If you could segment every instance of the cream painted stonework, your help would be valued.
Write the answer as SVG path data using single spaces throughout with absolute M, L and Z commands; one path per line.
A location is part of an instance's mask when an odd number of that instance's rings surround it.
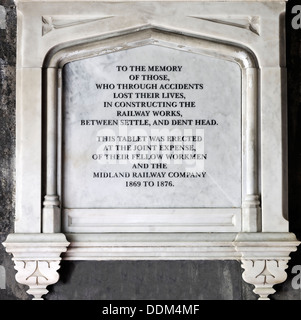
M 47 293 L 46 286 L 58 281 L 59 260 L 193 259 L 240 260 L 244 269 L 243 279 L 255 286 L 255 292 L 264 300 L 274 292 L 273 285 L 285 281 L 289 254 L 299 246 L 296 236 L 288 231 L 286 157 L 286 66 L 284 40 L 285 2 L 276 0 L 258 1 L 136 1 L 18 0 L 17 4 L 18 22 L 17 49 L 17 120 L 16 209 L 15 230 L 3 244 L 12 255 L 18 272 L 16 280 L 30 287 L 29 293 L 38 298 Z M 151 198 L 142 188 L 136 193 L 111 179 L 96 181 L 87 177 L 97 170 L 111 170 L 102 165 L 92 168 L 92 160 L 86 158 L 96 147 L 92 142 L 98 130 L 80 127 L 81 120 L 98 118 L 119 119 L 113 111 L 95 110 L 107 100 L 102 92 L 89 91 L 89 86 L 97 81 L 126 82 L 115 68 L 119 64 L 167 65 L 171 61 L 186 73 L 172 73 L 169 77 L 170 82 L 178 83 L 203 81 L 208 89 L 205 94 L 189 91 L 184 97 L 197 102 L 197 112 L 187 111 L 180 113 L 183 119 L 199 119 L 194 116 L 202 111 L 208 117 L 216 117 L 221 123 L 211 131 L 204 127 L 197 134 L 204 139 L 204 152 L 208 151 L 208 159 L 203 163 L 208 179 L 199 183 L 188 179 L 174 180 L 175 188 L 161 191 L 156 187 Z M 167 170 L 181 171 L 185 169 L 175 164 L 174 168 L 170 165 Z M 197 130 L 196 125 L 185 129 Z M 126 171 L 132 174 L 129 164 Z

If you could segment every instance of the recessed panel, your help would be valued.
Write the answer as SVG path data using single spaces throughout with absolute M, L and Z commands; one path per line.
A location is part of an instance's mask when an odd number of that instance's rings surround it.
M 239 208 L 241 204 L 241 153 L 241 71 L 239 66 L 235 63 L 201 55 L 154 45 L 148 45 L 68 63 L 63 69 L 63 207 L 68 208 L 208 208 Z

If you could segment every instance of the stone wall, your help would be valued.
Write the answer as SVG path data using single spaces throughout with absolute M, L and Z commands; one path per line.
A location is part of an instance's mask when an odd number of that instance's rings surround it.
M 227 300 L 256 299 L 252 286 L 242 280 L 240 263 L 235 261 L 112 261 L 97 262 L 81 261 L 75 262 L 63 260 L 60 271 L 61 278 L 59 283 L 49 287 L 50 292 L 45 298 L 49 300 L 80 299 L 172 299 Z M 16 36 L 16 14 L 13 0 L 0 0 L 0 156 L 0 242 L 4 241 L 9 233 L 13 231 L 15 183 L 15 88 Z M 290 229 L 301 241 L 301 62 L 301 29 L 294 30 L 291 25 L 291 9 L 299 0 L 289 0 L 287 7 L 287 53 L 288 75 L 288 128 L 289 164 L 288 168 L 289 178 L 289 207 Z M 14 278 L 15 272 L 11 258 L 0 245 L 0 300 L 18 299 L 22 300 L 31 299 L 26 293 L 26 287 L 18 284 Z M 277 300 L 301 300 L 300 289 L 294 289 L 291 282 L 296 275 L 292 273 L 292 268 L 296 265 L 301 265 L 300 247 L 297 252 L 291 254 L 291 259 L 288 270 L 288 278 L 285 283 L 276 286 L 277 292 L 271 298 Z

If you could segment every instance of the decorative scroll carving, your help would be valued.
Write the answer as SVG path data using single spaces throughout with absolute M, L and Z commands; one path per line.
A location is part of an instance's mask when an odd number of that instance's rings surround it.
M 276 292 L 273 288 L 274 285 L 284 282 L 287 277 L 286 270 L 288 261 L 290 260 L 290 253 L 296 251 L 297 247 L 300 243 L 293 234 L 287 233 L 241 233 L 237 235 L 235 240 L 233 243 L 235 246 L 235 250 L 240 253 L 242 266 L 244 270 L 243 275 L 242 273 L 243 280 L 255 286 L 254 292 L 259 295 L 259 300 L 269 300 L 268 296 Z
M 10 234 L 7 239 L 3 244 L 7 252 L 13 254 L 12 260 L 14 261 L 17 272 L 15 278 L 20 283 L 29 286 L 27 293 L 34 296 L 33 300 L 43 300 L 42 295 L 48 294 L 47 286 L 56 283 L 59 279 L 58 271 L 61 258 L 60 256 L 62 252 L 66 252 L 69 242 L 67 242 L 64 234 L 59 233 L 37 234 L 33 233 L 31 234 Z
M 244 280 L 248 283 L 252 283 L 255 287 L 254 292 L 260 296 L 258 300 L 269 300 L 268 295 L 272 294 L 276 291 L 273 288 L 274 285 L 285 281 L 287 277 L 286 269 L 288 260 L 250 260 L 242 259 L 242 266 L 245 270 L 242 275 Z
M 245 29 L 257 35 L 260 35 L 260 21 L 259 17 L 255 16 L 248 17 L 248 16 L 243 17 L 241 16 L 215 17 L 210 18 L 208 17 L 201 17 L 191 16 L 189 17 L 194 18 L 219 24 L 228 25 L 234 27 Z
M 85 24 L 110 18 L 114 16 L 94 17 L 72 16 L 61 16 L 57 17 L 53 16 L 42 16 L 42 34 L 43 36 L 48 33 L 54 30 L 54 29 L 58 29 L 76 26 L 77 25 Z
M 52 261 L 41 261 L 39 260 L 33 261 L 15 260 L 15 269 L 18 271 L 16 275 L 16 280 L 20 283 L 29 286 L 29 290 L 26 292 L 34 296 L 33 300 L 44 300 L 40 297 L 48 293 L 47 286 L 56 283 L 59 279 L 59 275 L 57 272 L 60 266 L 59 267 L 60 260 Z

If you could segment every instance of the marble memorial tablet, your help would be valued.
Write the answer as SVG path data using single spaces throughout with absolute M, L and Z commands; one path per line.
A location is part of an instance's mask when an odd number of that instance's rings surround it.
M 17 282 L 29 287 L 28 293 L 39 299 L 49 291 L 45 288 L 57 282 L 60 260 L 241 260 L 243 280 L 255 286 L 254 292 L 265 300 L 276 291 L 271 287 L 284 281 L 289 255 L 300 243 L 289 229 L 287 201 L 286 125 L 285 40 L 285 2 L 279 0 L 203 1 L 94 1 L 18 0 L 16 4 L 17 27 L 16 93 L 16 197 L 14 230 L 3 243 L 7 252 L 13 254 Z M 37 269 L 41 277 L 34 277 Z
M 65 208 L 156 208 L 241 207 L 241 72 L 238 64 L 214 58 L 152 45 L 148 45 L 69 63 L 65 66 L 63 74 L 64 84 L 64 104 L 63 108 L 64 120 L 64 159 L 63 200 Z

